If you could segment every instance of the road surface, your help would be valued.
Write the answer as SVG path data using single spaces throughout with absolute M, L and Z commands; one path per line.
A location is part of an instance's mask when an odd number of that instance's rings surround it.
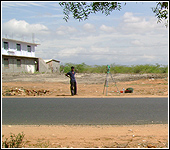
M 168 98 L 2 98 L 2 124 L 4 125 L 8 124 L 15 125 L 32 125 L 30 124 L 37 125 L 54 125 L 65 124 L 69 125 L 72 124 L 83 125 L 81 124 L 88 125 L 114 125 L 137 124 L 155 124 L 168 123 Z

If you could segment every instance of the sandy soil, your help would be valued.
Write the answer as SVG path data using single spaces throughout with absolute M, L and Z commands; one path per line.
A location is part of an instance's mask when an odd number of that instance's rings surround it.
M 65 77 L 63 73 L 63 75 L 50 74 L 52 75 L 46 74 L 36 75 L 3 75 L 2 81 L 2 96 L 18 96 L 22 97 L 29 96 L 45 96 L 56 97 L 60 96 L 63 97 L 71 95 L 70 90 L 69 78 Z M 108 96 L 124 96 L 122 97 L 133 96 L 149 97 L 158 96 L 168 96 L 168 77 L 164 75 L 157 75 L 153 74 L 145 75 L 146 74 L 140 75 L 136 75 L 126 74 L 124 75 L 114 75 L 114 82 L 109 78 Z M 101 97 L 106 95 L 106 90 L 104 91 L 105 74 L 86 74 L 88 75 L 82 74 L 77 74 L 76 79 L 77 79 L 78 95 L 80 97 Z M 121 91 L 130 87 L 131 87 L 134 89 L 134 93 L 126 93 L 120 94 L 115 91 Z M 103 95 L 103 91 L 105 92 Z
M 56 125 L 51 126 L 43 125 L 39 126 L 31 125 L 2 125 L 2 133 L 4 136 L 3 141 L 5 137 L 10 137 L 10 132 L 16 134 L 23 132 L 25 134 L 24 141 L 22 147 L 29 148 L 39 148 L 43 147 L 54 148 L 149 148 L 147 147 L 154 148 L 168 148 L 168 125 L 164 124 L 153 124 L 151 125 L 124 125 L 120 126 L 112 125 L 103 125 L 105 126 L 100 125 L 92 126 L 78 125 L 74 126 L 68 125 Z
M 150 125 L 129 125 L 115 126 L 109 125 L 97 126 L 83 126 L 59 125 L 47 126 L 43 125 L 39 126 L 29 125 L 2 125 L 2 133 L 4 136 L 2 140 L 10 136 L 10 133 L 18 134 L 19 133 L 24 132 L 25 135 L 24 140 L 23 147 L 30 147 L 39 148 L 43 147 L 54 148 L 71 148 L 69 147 L 78 148 L 96 148 L 94 147 L 103 148 L 121 148 L 125 147 L 136 148 L 148 148 L 146 147 L 155 148 L 161 147 L 166 148 L 168 147 L 168 124 L 152 124 Z M 168 76 L 166 75 L 145 74 L 141 75 L 113 75 L 115 83 L 109 78 L 108 96 L 103 95 L 104 83 L 106 76 L 105 74 L 77 74 L 76 78 L 78 85 L 78 95 L 73 97 L 145 97 L 168 97 Z M 11 74 L 9 75 L 3 74 L 2 79 L 2 93 L 3 97 L 63 97 L 70 97 L 70 88 L 69 79 L 62 74 L 59 75 L 55 74 Z M 131 87 L 134 89 L 134 93 L 117 93 L 117 87 L 120 92 L 124 88 L 128 88 Z

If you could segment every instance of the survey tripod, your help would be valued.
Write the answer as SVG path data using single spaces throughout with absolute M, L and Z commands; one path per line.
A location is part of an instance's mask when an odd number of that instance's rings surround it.
M 114 82 L 117 89 L 117 93 L 118 91 L 120 95 L 120 91 L 119 91 L 115 81 L 114 80 L 111 73 L 110 72 L 110 67 L 111 66 L 107 65 L 107 73 L 104 86 L 103 95 L 105 91 L 105 86 L 106 88 L 106 95 L 107 97 L 108 89 L 109 75 L 109 73 L 113 82 Z

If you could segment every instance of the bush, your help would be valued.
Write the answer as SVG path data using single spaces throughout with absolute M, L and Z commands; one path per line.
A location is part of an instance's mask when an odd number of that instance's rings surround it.
M 5 138 L 5 141 L 2 141 L 2 147 L 7 148 L 21 148 L 24 136 L 25 136 L 23 133 L 23 131 L 20 135 L 20 133 L 17 135 L 11 133 L 9 141 L 8 138 Z
M 158 64 L 154 65 L 148 65 L 150 64 L 142 65 L 134 65 L 130 66 L 122 65 L 111 64 L 110 67 L 110 72 L 113 73 L 168 73 L 168 65 L 166 65 L 162 66 Z M 71 70 L 71 66 L 74 66 L 77 73 L 106 73 L 107 71 L 107 66 L 105 65 L 94 65 L 92 66 L 84 64 L 86 63 L 76 64 L 70 63 L 66 63 L 66 64 L 62 66 L 62 71 L 64 68 L 64 73 L 66 73 L 70 71 Z

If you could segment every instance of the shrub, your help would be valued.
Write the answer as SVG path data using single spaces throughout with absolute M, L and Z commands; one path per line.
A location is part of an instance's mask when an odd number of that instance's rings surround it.
M 7 148 L 21 148 L 24 136 L 26 135 L 24 133 L 23 135 L 23 131 L 20 135 L 20 133 L 17 135 L 11 133 L 10 138 L 9 140 L 9 138 L 5 138 L 5 141 L 2 141 L 2 147 Z
M 144 64 L 146 65 L 134 65 L 130 66 L 122 65 L 111 64 L 110 67 L 110 72 L 113 73 L 168 73 L 168 65 L 166 65 L 162 66 L 158 64 L 154 65 Z M 71 70 L 71 66 L 74 66 L 77 73 L 106 73 L 107 71 L 107 66 L 105 65 L 95 65 L 89 66 L 91 65 L 86 65 L 85 63 L 77 64 L 70 63 L 66 63 L 66 64 L 62 66 L 62 71 L 64 68 L 64 73 L 66 73 L 70 71 Z

